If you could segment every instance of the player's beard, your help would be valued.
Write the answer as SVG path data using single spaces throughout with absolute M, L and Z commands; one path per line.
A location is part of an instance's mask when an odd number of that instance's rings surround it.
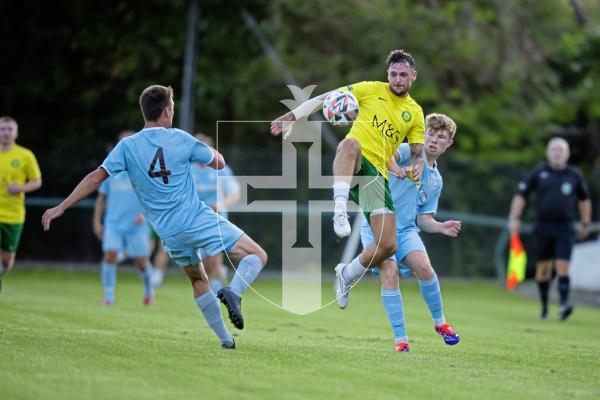
M 408 89 L 409 89 L 407 86 L 403 85 L 397 88 L 392 85 L 391 86 L 391 91 L 396 95 L 400 97 L 404 96 L 408 93 Z

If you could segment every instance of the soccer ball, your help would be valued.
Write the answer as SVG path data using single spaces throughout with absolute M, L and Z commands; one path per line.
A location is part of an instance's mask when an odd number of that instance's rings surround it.
M 359 107 L 358 102 L 354 95 L 348 92 L 342 91 L 334 91 L 328 95 L 323 104 L 323 113 L 326 120 L 335 126 L 346 126 L 352 123 L 356 118 L 359 112 Z

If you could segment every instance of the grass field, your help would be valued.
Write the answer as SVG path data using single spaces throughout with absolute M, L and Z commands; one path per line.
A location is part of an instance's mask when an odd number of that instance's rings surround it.
M 392 336 L 380 302 L 378 285 L 374 282 L 362 282 L 353 291 L 349 308 L 342 311 L 333 305 L 306 316 L 298 316 L 276 308 L 250 291 L 244 299 L 246 327 L 236 338 L 238 350 L 223 351 L 193 302 L 188 284 L 181 275 L 170 276 L 164 288 L 158 291 L 156 304 L 148 309 L 141 305 L 141 285 L 135 273 L 119 274 L 116 305 L 109 308 L 100 305 L 101 287 L 96 273 L 37 270 L 15 270 L 5 277 L 3 291 L 0 295 L 0 399 L 388 399 L 600 399 L 600 368 L 599 309 L 578 308 L 568 322 L 558 322 L 554 308 L 550 321 L 538 321 L 538 302 L 505 292 L 490 281 L 442 282 L 446 315 L 462 335 L 462 342 L 455 347 L 446 346 L 434 332 L 426 309 L 413 282 L 402 283 L 411 353 L 394 354 Z M 258 290 L 270 298 L 281 297 L 277 282 L 262 280 L 255 285 Z M 325 291 L 330 292 L 330 283 L 326 283 Z

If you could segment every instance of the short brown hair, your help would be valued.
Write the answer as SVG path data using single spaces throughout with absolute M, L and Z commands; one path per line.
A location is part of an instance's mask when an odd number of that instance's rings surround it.
M 449 134 L 451 139 L 453 138 L 456 132 L 457 127 L 454 121 L 449 117 L 443 114 L 433 113 L 426 116 L 425 121 L 426 129 L 431 129 L 436 131 L 443 130 L 447 131 Z
M 164 108 L 170 105 L 170 101 L 174 95 L 171 86 L 152 85 L 146 88 L 141 95 L 139 101 L 142 113 L 146 121 L 155 121 L 159 119 Z
M 16 121 L 16 120 L 9 116 L 4 116 L 0 117 L 0 122 L 9 122 L 13 123 L 18 129 L 18 125 Z
M 387 68 L 389 68 L 391 64 L 398 63 L 403 63 L 407 64 L 410 68 L 415 69 L 416 67 L 415 61 L 411 54 L 401 49 L 399 50 L 393 50 L 388 54 L 387 61 Z

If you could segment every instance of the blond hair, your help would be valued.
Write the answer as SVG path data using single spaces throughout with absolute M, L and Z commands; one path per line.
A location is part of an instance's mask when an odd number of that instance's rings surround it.
M 426 130 L 431 129 L 436 131 L 443 130 L 447 131 L 449 134 L 452 140 L 456 132 L 457 127 L 454 121 L 449 117 L 443 114 L 433 113 L 426 116 L 425 120 L 425 124 Z

